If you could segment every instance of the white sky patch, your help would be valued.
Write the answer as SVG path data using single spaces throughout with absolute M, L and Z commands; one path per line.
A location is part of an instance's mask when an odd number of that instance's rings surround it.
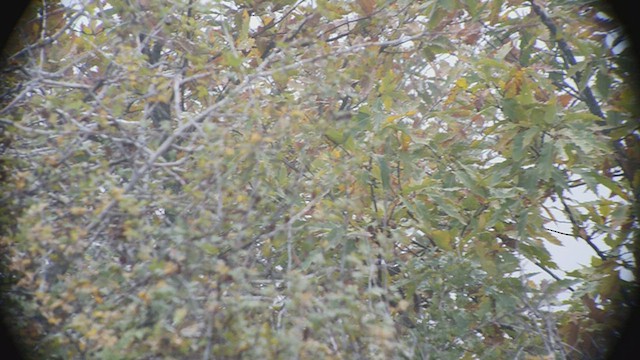
M 531 11 L 531 8 L 528 6 L 524 7 L 521 7 L 513 9 L 511 8 L 507 10 L 506 14 L 507 18 L 512 19 L 521 19 L 528 15 Z
M 598 258 L 598 254 L 585 240 L 574 235 L 564 235 L 553 232 L 554 236 L 563 244 L 559 246 L 545 241 L 545 246 L 549 252 L 553 261 L 557 264 L 560 270 L 551 270 L 562 279 L 569 279 L 564 273 L 585 267 L 591 268 L 592 259 Z M 574 234 L 573 225 L 566 215 L 563 206 L 559 200 L 554 201 L 549 198 L 544 204 L 552 214 L 556 221 L 546 225 L 547 228 L 566 234 Z M 578 189 L 574 189 L 567 195 L 567 200 L 575 204 L 579 204 L 609 197 L 610 190 L 602 186 L 598 187 L 599 196 L 589 190 L 585 186 Z M 544 281 L 555 281 L 552 277 L 527 259 L 522 259 L 523 270 L 529 273 L 538 272 L 531 279 L 538 284 Z M 604 241 L 605 234 L 599 234 L 591 239 L 593 244 L 600 250 L 606 253 L 609 248 Z M 623 268 L 619 268 L 621 279 L 629 281 L 633 279 L 633 273 Z M 569 297 L 568 290 L 558 295 L 561 300 Z M 587 232 L 590 233 L 593 229 L 593 224 L 588 224 Z M 612 201 L 619 202 L 623 199 L 613 197 Z M 627 260 L 632 261 L 632 255 L 626 255 Z M 544 212 L 542 216 L 548 216 Z

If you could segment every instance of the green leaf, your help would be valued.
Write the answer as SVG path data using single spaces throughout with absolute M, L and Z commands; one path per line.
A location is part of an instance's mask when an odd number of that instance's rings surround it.
M 426 15 L 429 16 L 428 24 L 430 29 L 432 29 L 436 28 L 447 14 L 444 8 L 440 7 L 442 6 L 432 5 L 430 13 Z
M 383 187 L 386 190 L 390 190 L 391 186 L 390 185 L 390 175 L 391 171 L 384 157 L 381 157 L 383 156 L 377 158 L 380 169 L 380 172 L 381 180 Z
M 234 55 L 231 51 L 228 51 L 223 53 L 223 58 L 225 62 L 225 63 L 234 68 L 238 68 L 242 63 L 243 58 Z
M 518 111 L 520 111 L 517 101 L 513 99 L 503 99 L 502 102 L 502 107 L 501 107 L 503 112 L 507 118 L 508 119 L 514 121 L 518 121 L 519 116 Z
M 457 179 L 466 187 L 470 189 L 476 189 L 478 188 L 477 183 L 468 173 L 464 171 L 459 170 L 454 172 L 454 175 L 455 173 Z
M 515 202 L 515 200 L 510 199 L 500 204 L 497 209 L 493 212 L 493 214 L 489 220 L 486 225 L 487 228 L 491 228 L 495 225 L 503 221 L 507 212 Z
M 335 129 L 328 129 L 325 133 L 326 138 L 332 143 L 337 146 L 338 145 L 342 145 L 345 141 L 345 135 L 342 131 Z
M 592 171 L 588 171 L 577 169 L 576 173 L 580 175 L 590 190 L 597 194 L 599 193 L 599 185 L 605 186 L 607 188 L 614 194 L 624 199 L 628 199 L 628 195 L 624 192 L 620 186 L 620 184 L 615 182 L 608 177 L 601 174 L 597 172 Z
M 441 7 L 447 10 L 448 11 L 453 11 L 456 9 L 457 1 L 455 0 L 438 0 L 436 7 Z
M 550 142 L 546 142 L 543 146 L 540 153 L 540 158 L 537 164 L 538 173 L 541 180 L 548 180 L 551 176 L 554 165 L 553 161 L 554 159 L 554 145 Z
M 555 103 L 551 102 L 545 106 L 544 109 L 544 122 L 547 124 L 553 124 L 557 122 L 558 116 L 558 109 Z
M 559 192 L 563 190 L 570 190 L 570 186 L 564 173 L 559 169 L 555 167 L 554 166 L 551 176 L 553 180 L 553 185 L 556 192 Z
M 621 197 L 622 199 L 629 200 L 628 194 L 622 190 L 620 183 L 615 182 L 608 177 L 603 175 L 599 173 L 594 173 L 593 175 L 598 182 L 606 187 L 614 194 Z
M 562 246 L 564 245 L 556 236 L 545 231 L 542 231 L 539 235 L 551 243 L 557 246 Z
M 540 133 L 540 129 L 536 126 L 533 127 L 528 129 L 523 133 L 522 140 L 522 146 L 525 147 L 530 146 L 534 139 L 535 139 L 539 137 Z
M 179 326 L 187 315 L 188 313 L 188 309 L 184 307 L 178 309 L 174 312 L 173 319 L 173 326 Z
M 525 152 L 525 147 L 523 143 L 524 139 L 524 133 L 519 133 L 514 137 L 512 147 L 512 160 L 516 162 L 520 162 L 524 158 Z
M 529 209 L 525 209 L 527 208 L 521 210 L 518 216 L 517 221 L 517 229 L 518 237 L 521 239 L 527 238 L 529 235 L 527 231 L 527 226 L 529 214 Z
M 489 16 L 489 20 L 491 24 L 495 24 L 499 19 L 500 14 L 504 0 L 495 0 L 490 2 L 490 9 L 491 11 Z
M 430 196 L 437 204 L 439 209 L 443 211 L 448 215 L 457 220 L 461 222 L 459 223 L 465 224 L 467 223 L 466 219 L 461 215 L 453 204 L 451 200 L 447 199 L 435 194 L 431 194 Z
M 422 182 L 420 184 L 408 186 L 403 188 L 402 193 L 402 195 L 406 195 L 426 188 L 433 186 L 434 182 L 434 181 L 429 178 L 424 178 Z
M 612 80 L 610 76 L 606 73 L 607 69 L 600 69 L 596 76 L 596 89 L 601 97 L 605 98 L 608 97 L 611 87 Z
M 474 18 L 478 15 L 478 9 L 479 3 L 475 0 L 464 0 L 464 5 L 465 3 L 466 8 L 470 15 Z

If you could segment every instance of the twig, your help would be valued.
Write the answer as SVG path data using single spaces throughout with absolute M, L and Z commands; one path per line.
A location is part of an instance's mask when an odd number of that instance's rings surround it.
M 574 228 L 575 234 L 574 236 L 581 238 L 590 246 L 603 261 L 607 259 L 607 257 L 593 242 L 590 237 L 586 232 L 586 231 L 580 224 L 573 214 L 570 208 L 566 202 L 562 194 L 559 194 L 559 198 Z
M 574 235 L 569 233 L 562 232 L 557 230 L 546 228 L 548 227 L 543 227 L 545 230 L 559 234 L 563 235 L 568 236 L 574 237 Z
M 539 262 L 537 261 L 533 261 L 534 264 L 541 269 L 551 276 L 551 277 L 557 281 L 561 281 L 562 279 L 545 266 Z M 567 286 L 567 289 L 573 292 L 576 290 L 570 286 Z
M 136 170 L 127 184 L 124 188 L 124 193 L 130 192 L 147 171 L 151 168 L 158 158 L 164 154 L 182 134 L 188 131 L 193 127 L 209 118 L 214 113 L 219 109 L 225 106 L 234 99 L 233 96 L 238 94 L 245 90 L 255 79 L 267 77 L 280 72 L 295 69 L 309 63 L 313 63 L 326 58 L 356 52 L 374 46 L 397 46 L 427 35 L 427 31 L 416 35 L 388 41 L 370 42 L 365 42 L 348 47 L 334 52 L 330 52 L 306 59 L 301 60 L 292 64 L 286 65 L 268 70 L 266 68 L 279 53 L 273 53 L 264 60 L 257 68 L 255 73 L 245 76 L 241 83 L 233 89 L 229 91 L 228 95 L 218 101 L 176 128 L 162 143 L 159 147 L 148 159 L 144 166 Z M 87 233 L 91 233 L 96 228 L 107 219 L 108 215 L 117 203 L 115 199 L 107 204 L 93 222 L 87 226 Z
M 575 57 L 570 47 L 563 37 L 558 37 L 558 29 L 554 22 L 548 15 L 534 0 L 530 0 L 532 9 L 540 18 L 542 22 L 547 28 L 551 34 L 552 38 L 556 41 L 564 59 L 566 64 L 574 67 L 577 63 Z M 585 86 L 581 93 L 584 97 L 583 99 L 586 103 L 591 113 L 599 117 L 604 120 L 598 121 L 598 125 L 606 125 L 605 117 L 590 87 Z M 579 85 L 582 81 L 582 77 L 583 75 L 581 71 L 577 71 L 573 77 L 574 81 Z
M 530 0 L 532 9 L 540 18 L 542 22 L 548 29 L 552 38 L 556 41 L 561 52 L 566 64 L 573 66 L 577 64 L 575 57 L 570 47 L 563 37 L 558 36 L 558 29 L 556 25 L 548 15 L 534 0 Z M 600 126 L 607 126 L 606 118 L 591 89 L 586 83 L 581 93 L 581 98 L 587 105 L 591 113 L 603 119 L 595 122 Z M 612 138 L 612 144 L 614 148 L 616 161 L 624 171 L 625 178 L 632 184 L 635 174 L 635 170 L 631 169 L 627 166 L 627 157 L 622 144 L 618 141 Z M 572 77 L 576 84 L 581 84 L 583 75 L 581 71 L 577 71 Z M 605 129 L 601 132 L 607 136 L 613 130 L 609 129 Z M 636 193 L 636 197 L 640 195 Z
M 378 214 L 377 199 L 376 201 L 375 190 L 375 179 L 371 173 L 372 169 L 372 158 L 370 155 L 369 159 L 369 163 L 368 170 L 370 175 L 370 179 L 369 181 L 371 197 L 374 210 L 377 219 Z
M 306 213 L 328 194 L 331 190 L 327 190 L 307 203 L 305 207 L 289 218 L 289 220 L 283 225 L 286 227 L 291 225 Z M 276 227 L 275 229 L 267 233 L 263 234 L 248 241 L 240 245 L 238 248 L 245 249 L 257 242 L 263 239 L 271 237 L 275 235 L 284 229 L 281 227 Z
M 79 17 L 83 15 L 83 12 L 78 12 L 76 14 L 66 21 L 65 20 L 66 25 L 62 27 L 59 31 L 49 37 L 43 38 L 34 44 L 29 45 L 24 48 L 18 52 L 9 57 L 9 61 L 19 57 L 26 53 L 36 49 L 42 47 L 49 45 L 53 43 L 72 26 Z

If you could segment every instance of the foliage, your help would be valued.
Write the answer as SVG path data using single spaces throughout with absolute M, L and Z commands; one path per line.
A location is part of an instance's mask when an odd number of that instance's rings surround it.
M 3 84 L 2 131 L 12 143 L 4 148 L 3 163 L 11 164 L 3 190 L 3 209 L 19 215 L 2 241 L 14 281 L 4 296 L 15 304 L 16 333 L 38 354 L 54 358 L 150 359 L 155 358 L 519 358 L 598 358 L 607 348 L 607 335 L 620 325 L 634 289 L 624 271 L 635 272 L 640 246 L 635 240 L 637 210 L 632 206 L 640 186 L 640 151 L 628 78 L 625 52 L 616 55 L 617 31 L 590 2 L 494 0 L 381 1 L 289 1 L 100 0 L 68 2 L 49 1 L 20 27 L 7 51 Z M 547 251 L 547 246 L 585 242 L 594 249 L 591 265 L 564 275 Z M 552 275 L 552 281 L 534 281 L 525 261 Z M 569 234 L 557 229 L 564 220 L 572 226 Z

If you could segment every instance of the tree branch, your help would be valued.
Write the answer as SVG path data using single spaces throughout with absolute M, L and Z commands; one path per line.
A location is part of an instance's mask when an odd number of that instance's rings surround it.
M 590 236 L 586 232 L 586 231 L 575 217 L 572 212 L 570 208 L 566 202 L 562 194 L 559 194 L 559 198 L 574 228 L 575 235 L 572 235 L 583 239 L 596 253 L 603 261 L 607 259 L 607 257 L 593 242 Z

